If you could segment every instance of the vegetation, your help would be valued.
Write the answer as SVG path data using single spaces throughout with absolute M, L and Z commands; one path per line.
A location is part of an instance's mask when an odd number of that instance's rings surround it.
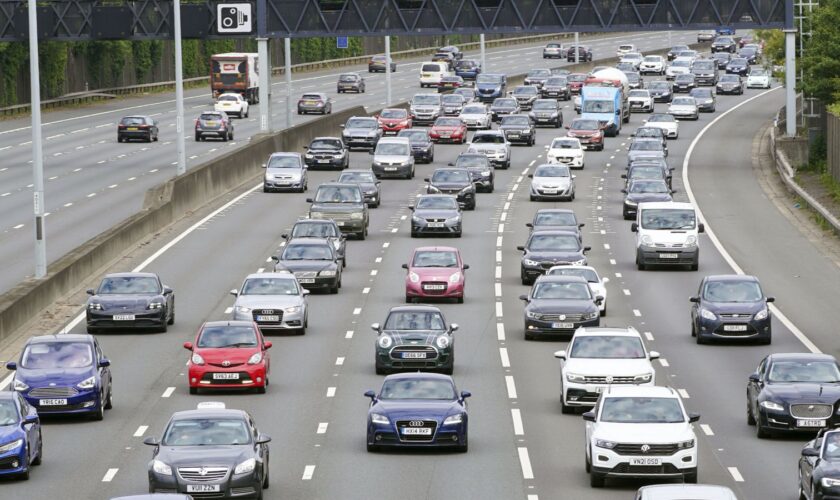
M 812 33 L 812 37 L 806 42 L 804 54 L 801 63 L 804 74 L 801 86 L 805 93 L 826 103 L 840 101 L 840 30 L 836 27 L 840 26 L 840 0 L 823 0 L 813 12 L 810 20 Z

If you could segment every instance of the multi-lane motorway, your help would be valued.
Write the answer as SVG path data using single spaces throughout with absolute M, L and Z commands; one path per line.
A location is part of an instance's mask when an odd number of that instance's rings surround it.
M 85 108 L 56 111 L 45 115 L 43 122 L 46 213 L 47 257 L 51 263 L 84 242 L 139 210 L 146 190 L 175 175 L 177 157 L 174 139 L 175 107 L 173 94 L 156 94 L 145 97 L 119 100 Z M 0 290 L 7 290 L 34 272 L 32 199 L 31 132 L 27 118 L 0 122 L 0 210 L 4 215 L 0 226 Z M 365 65 L 295 75 L 293 83 L 293 101 L 306 91 L 322 91 L 336 99 L 335 110 L 359 105 L 375 110 L 385 106 L 385 75 L 367 73 Z M 192 121 L 203 110 L 213 108 L 208 89 L 200 88 L 185 91 L 185 114 L 187 167 L 191 168 L 230 148 L 242 147 L 259 129 L 259 105 L 248 119 L 236 120 L 235 141 L 227 143 L 212 141 L 195 143 L 192 136 Z M 486 55 L 488 71 L 503 71 L 510 74 L 526 72 L 530 68 L 547 66 L 537 45 L 491 48 Z M 670 39 L 664 32 L 622 35 L 600 35 L 587 40 L 596 58 L 613 57 L 617 44 L 632 40 L 641 50 L 666 49 Z M 158 143 L 116 143 L 116 124 L 121 117 L 131 114 L 147 114 L 159 121 L 161 132 Z M 393 96 L 396 101 L 408 100 L 416 90 L 420 59 L 399 61 L 397 72 L 393 76 Z M 368 82 L 366 95 L 336 94 L 337 75 L 345 71 L 362 71 Z M 272 124 L 277 129 L 285 127 L 285 83 L 279 78 L 272 85 Z M 688 43 L 694 40 L 694 34 L 674 35 L 672 43 Z M 316 118 L 295 116 L 294 123 Z M 549 66 L 565 65 L 555 60 Z

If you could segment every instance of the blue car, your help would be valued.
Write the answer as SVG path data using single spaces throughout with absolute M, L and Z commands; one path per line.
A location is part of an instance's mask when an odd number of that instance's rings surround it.
M 96 339 L 89 334 L 65 334 L 32 337 L 27 341 L 18 362 L 6 362 L 7 369 L 16 371 L 12 384 L 12 389 L 24 397 L 27 403 L 35 407 L 39 415 L 52 414 L 85 414 L 96 420 L 104 419 L 104 410 L 112 408 L 112 380 L 109 367 L 111 363 L 104 355 Z
M 414 447 L 418 448 L 445 447 L 464 453 L 468 450 L 468 418 L 466 400 L 471 394 L 465 391 L 458 393 L 451 377 L 446 375 L 416 372 L 391 375 L 386 377 L 378 395 L 373 391 L 366 391 L 365 396 L 371 399 L 367 422 L 367 451 L 372 452 L 387 447 Z
M 464 60 L 455 61 L 455 74 L 461 77 L 465 80 L 475 80 L 481 72 L 481 68 L 479 62 L 472 60 Z
M 37 412 L 25 399 L 15 392 L 1 392 L 0 397 L 0 477 L 16 476 L 25 480 L 29 479 L 30 465 L 40 465 L 42 460 L 42 443 L 41 426 Z
M 475 86 L 477 97 L 480 102 L 491 102 L 497 98 L 502 97 L 506 95 L 506 75 L 502 74 L 496 74 L 482 73 L 476 77 L 476 81 Z

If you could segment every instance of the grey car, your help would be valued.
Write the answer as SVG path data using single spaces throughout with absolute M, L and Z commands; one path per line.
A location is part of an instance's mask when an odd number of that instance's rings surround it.
M 449 116 L 456 116 L 460 114 L 466 102 L 463 96 L 459 94 L 446 94 L 441 97 L 441 105 L 443 110 L 443 114 Z
M 232 121 L 226 113 L 221 111 L 205 111 L 200 114 L 195 123 L 195 141 L 204 141 L 208 137 L 214 137 L 222 139 L 224 141 L 233 140 L 234 136 L 234 126 Z
M 548 209 L 538 209 L 531 222 L 525 224 L 531 231 L 548 230 L 559 230 L 577 232 L 579 239 L 582 239 L 581 229 L 585 226 L 585 223 L 580 223 L 576 217 L 575 212 L 571 209 L 565 209 L 552 208 Z
M 327 290 L 334 295 L 342 286 L 342 265 L 333 245 L 328 239 L 307 237 L 291 239 L 283 248 L 282 254 L 270 257 L 275 261 L 274 271 L 280 273 L 292 273 L 297 279 L 299 284 L 309 290 Z
M 358 169 L 353 169 L 342 172 L 337 181 L 343 183 L 355 183 L 359 185 L 363 192 L 365 201 L 370 208 L 376 208 L 380 206 L 381 202 L 381 193 L 380 189 L 381 183 L 376 177 L 372 170 Z
M 522 85 L 517 87 L 508 94 L 512 97 L 515 98 L 520 108 L 524 110 L 529 110 L 533 104 L 534 101 L 540 97 L 539 87 L 535 85 Z
M 266 170 L 264 175 L 263 190 L 265 192 L 288 190 L 303 192 L 308 189 L 307 167 L 299 153 L 281 152 L 277 152 L 272 154 L 266 164 L 263 165 Z
M 541 88 L 541 93 L 543 97 L 561 99 L 567 101 L 571 99 L 571 91 L 569 87 L 567 79 L 563 76 L 552 76 L 545 81 Z
M 716 485 L 696 484 L 658 484 L 643 486 L 637 490 L 634 500 L 671 500 L 677 498 L 688 498 L 700 500 L 738 500 L 734 492 L 728 487 Z
M 309 168 L 331 168 L 344 169 L 349 166 L 349 153 L 341 138 L 335 137 L 316 137 L 311 141 L 310 145 L 304 148 L 306 152 L 304 156 L 304 161 Z
M 543 125 L 549 125 L 559 129 L 563 124 L 563 119 L 562 108 L 558 101 L 554 99 L 539 99 L 534 102 L 531 110 L 528 115 L 536 126 Z
M 641 160 L 658 159 L 667 157 L 667 151 L 659 140 L 653 138 L 651 139 L 634 139 L 629 146 L 628 151 L 628 166 L 633 163 Z
M 366 88 L 365 79 L 358 73 L 344 73 L 339 76 L 337 84 L 337 93 L 345 93 L 350 91 L 358 93 L 365 93 Z
M 432 163 L 434 160 L 434 144 L 431 140 L 427 129 L 405 129 L 400 131 L 396 137 L 408 137 L 411 148 L 411 153 L 415 160 L 425 163 Z
M 314 198 L 307 198 L 306 202 L 311 203 L 308 216 L 313 219 L 330 219 L 334 220 L 343 233 L 354 233 L 359 239 L 363 240 L 367 237 L 369 221 L 368 209 L 359 185 L 354 183 L 323 183 L 318 188 Z
M 414 205 L 408 207 L 413 211 L 411 222 L 411 237 L 416 237 L 425 234 L 450 235 L 460 237 L 462 233 L 462 215 L 460 206 L 455 196 L 449 195 L 419 195 Z
M 233 307 L 233 320 L 254 321 L 263 333 L 269 330 L 292 330 L 300 334 L 305 334 L 308 323 L 308 314 L 306 296 L 310 293 L 300 285 L 295 275 L 288 273 L 258 273 L 247 275 L 240 288 L 231 290 L 230 294 L 236 297 Z M 270 310 L 271 314 L 265 313 Z
M 446 374 L 452 374 L 454 366 L 454 340 L 453 333 L 458 329 L 458 325 L 454 323 L 448 326 L 439 308 L 425 305 L 411 305 L 392 308 L 384 324 L 375 323 L 370 326 L 377 335 L 375 346 L 375 369 L 377 374 L 386 374 L 391 371 L 400 370 L 439 370 Z
M 310 237 L 327 239 L 332 243 L 338 257 L 342 262 L 342 268 L 346 267 L 346 236 L 340 230 L 337 224 L 331 219 L 300 219 L 294 224 L 289 233 L 285 233 L 280 236 L 287 242 L 296 238 L 305 238 Z
M 502 117 L 513 114 L 518 114 L 521 110 L 515 98 L 496 98 L 490 106 L 490 111 L 492 119 L 495 123 L 501 121 Z
M 297 104 L 297 112 L 299 115 L 313 113 L 325 115 L 332 113 L 333 99 L 322 93 L 308 93 L 302 95 Z
M 476 206 L 476 188 L 472 181 L 471 173 L 467 169 L 463 168 L 447 167 L 449 168 L 438 168 L 433 172 L 431 177 L 423 179 L 427 184 L 427 194 L 447 194 L 456 196 L 458 203 L 467 210 L 474 210 Z
M 552 229 L 546 230 L 532 231 L 525 245 L 516 248 L 524 253 L 521 260 L 521 281 L 523 285 L 531 285 L 540 276 L 544 274 L 552 267 L 558 265 L 587 265 L 587 259 L 585 253 L 590 250 L 590 246 L 582 246 L 578 231 L 567 231 Z
M 689 95 L 695 99 L 698 108 L 700 112 L 714 112 L 716 109 L 716 101 L 715 96 L 711 89 L 707 88 L 697 88 L 690 91 Z
M 342 135 L 342 139 L 345 145 L 349 148 L 360 148 L 373 149 L 376 145 L 383 134 L 378 122 L 375 118 L 369 117 L 350 117 L 346 123 L 340 126 L 343 130 Z

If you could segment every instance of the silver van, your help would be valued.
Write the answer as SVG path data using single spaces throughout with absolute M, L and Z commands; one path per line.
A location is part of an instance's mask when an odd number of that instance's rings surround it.
M 407 179 L 413 179 L 415 171 L 415 165 L 414 158 L 411 151 L 411 146 L 408 138 L 404 137 L 389 137 L 380 139 L 376 147 L 372 152 L 373 157 L 372 162 L 372 170 L 377 178 L 388 177 L 399 177 Z

